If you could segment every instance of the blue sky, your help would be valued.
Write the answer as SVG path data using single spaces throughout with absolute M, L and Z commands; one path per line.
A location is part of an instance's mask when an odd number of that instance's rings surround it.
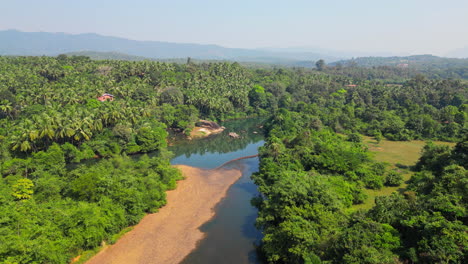
M 250 48 L 271 47 L 317 47 L 326 49 L 371 52 L 390 52 L 400 54 L 415 54 L 428 53 L 443 55 L 451 50 L 468 46 L 468 0 L 462 0 L 307 0 L 292 0 L 286 1 L 268 0 L 165 0 L 135 0 L 131 1 L 117 0 L 1 0 L 0 30 L 9 29 L 16 29 L 24 31 L 37 31 L 79 33 L 94 33 L 140 40 L 149 40 L 211 44 L 216 44 L 228 47 Z

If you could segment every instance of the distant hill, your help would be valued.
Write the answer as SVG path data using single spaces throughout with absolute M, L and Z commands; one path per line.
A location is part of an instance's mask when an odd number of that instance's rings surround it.
M 56 56 L 60 54 L 79 55 L 89 56 L 93 59 L 138 60 L 150 59 L 155 60 L 184 62 L 189 57 L 201 61 L 237 61 L 247 65 L 273 65 L 314 68 L 316 60 L 323 59 L 332 66 L 338 63 L 345 65 L 356 65 L 360 67 L 390 66 L 401 67 L 408 67 L 419 72 L 433 74 L 438 71 L 444 71 L 443 76 L 448 76 L 449 71 L 454 70 L 454 77 L 468 75 L 468 59 L 443 58 L 430 55 L 421 55 L 402 57 L 360 57 L 352 60 L 346 59 L 343 54 L 334 55 L 326 50 L 314 52 L 306 49 L 246 49 L 228 48 L 217 45 L 207 45 L 184 43 L 175 43 L 155 41 L 139 41 L 122 38 L 105 36 L 91 33 L 73 35 L 75 34 L 39 32 L 23 32 L 15 30 L 0 31 L 0 55 L 42 56 Z M 457 54 L 462 54 L 465 49 L 460 49 Z
M 331 66 L 341 65 L 345 67 L 365 67 L 367 68 L 387 66 L 400 68 L 417 73 L 421 73 L 433 78 L 457 78 L 468 79 L 468 59 L 450 58 L 439 57 L 431 55 L 412 55 L 414 56 L 396 57 L 361 57 L 353 59 L 337 61 L 329 64 Z
M 84 56 L 89 57 L 94 60 L 119 60 L 138 61 L 151 59 L 146 57 L 130 55 L 122 53 L 116 52 L 107 52 L 85 51 L 79 51 L 77 52 L 72 52 L 64 53 L 65 55 L 70 56 Z
M 396 57 L 398 56 L 388 57 L 361 57 L 353 59 L 337 61 L 330 64 L 335 65 L 339 63 L 343 65 L 352 64 L 363 67 L 388 66 L 408 67 L 417 68 L 421 68 L 434 66 L 443 68 L 456 67 L 468 67 L 468 59 L 449 58 L 441 57 L 430 55 L 412 55 L 414 56 Z
M 65 55 L 70 56 L 85 56 L 90 58 L 93 60 L 116 60 L 139 61 L 145 60 L 158 61 L 172 63 L 178 63 L 183 64 L 187 62 L 187 58 L 167 58 L 161 59 L 136 56 L 115 52 L 106 52 L 84 51 L 74 52 L 64 53 Z M 239 64 L 251 68 L 271 68 L 284 66 L 289 67 L 306 67 L 310 68 L 315 67 L 315 62 L 311 61 L 304 62 L 298 61 L 291 61 L 285 60 L 279 61 L 282 63 L 262 62 L 260 57 L 257 61 L 239 61 Z M 192 62 L 197 63 L 224 62 L 229 60 L 203 59 L 195 59 L 191 58 Z
M 157 59 L 182 58 L 192 57 L 197 59 L 226 60 L 293 65 L 298 61 L 315 61 L 319 59 L 323 59 L 327 61 L 334 61 L 341 58 L 309 52 L 277 52 L 253 49 L 243 49 L 227 48 L 216 45 L 207 45 L 183 43 L 176 43 L 153 41 L 138 41 L 115 37 L 104 36 L 92 33 L 75 35 L 63 33 L 33 32 L 22 32 L 14 30 L 7 30 L 5 31 L 0 31 L 0 55 L 33 55 L 38 56 L 43 55 L 50 56 L 54 56 L 65 53 L 87 51 L 111 53 L 112 57 L 118 57 L 118 54 L 126 54 L 133 56 Z

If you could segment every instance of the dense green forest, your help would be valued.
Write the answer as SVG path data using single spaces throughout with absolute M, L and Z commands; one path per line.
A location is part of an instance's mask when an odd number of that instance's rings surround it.
M 385 78 L 363 78 L 317 70 L 279 68 L 263 69 L 246 68 L 236 63 L 194 63 L 189 60 L 184 64 L 143 61 L 92 61 L 88 57 L 60 55 L 56 58 L 46 57 L 0 57 L 0 261 L 7 263 L 66 263 L 83 250 L 95 248 L 103 241 L 112 242 L 122 229 L 138 222 L 145 213 L 154 212 L 165 203 L 165 191 L 174 188 L 180 174 L 168 164 L 171 154 L 167 150 L 168 131 L 188 134 L 199 117 L 216 121 L 253 116 L 272 116 L 266 125 L 267 143 L 261 154 L 261 172 L 255 178 L 264 199 L 255 200 L 260 209 L 259 225 L 266 234 L 262 248 L 270 262 L 299 263 L 321 259 L 352 262 L 361 255 L 372 261 L 381 257 L 391 262 L 399 257 L 425 263 L 434 260 L 460 262 L 466 258 L 466 252 L 458 249 L 466 244 L 466 190 L 456 184 L 446 187 L 443 181 L 466 182 L 466 143 L 459 143 L 454 150 L 428 146 L 418 167 L 420 171 L 412 184 L 415 193 L 409 198 L 394 196 L 378 201 L 382 208 L 393 203 L 403 204 L 396 217 L 382 220 L 377 207 L 366 213 L 350 213 L 349 207 L 364 200 L 363 188 L 375 188 L 398 183 L 399 176 L 373 160 L 359 142 L 359 133 L 392 140 L 434 139 L 458 142 L 465 135 L 468 121 L 467 83 L 460 80 L 434 80 L 421 75 L 396 83 Z M 450 248 L 435 245 L 445 233 L 454 235 L 444 240 Z M 96 100 L 105 93 L 113 94 L 113 100 Z M 407 234 L 419 234 L 409 240 L 402 239 Z M 346 241 L 351 241 L 355 248 L 347 247 Z M 442 224 L 427 227 L 432 221 Z M 449 250 L 444 255 L 437 250 Z M 356 237 L 363 230 L 369 232 Z M 365 243 L 378 244 L 375 248 Z
M 352 205 L 362 203 L 365 197 L 363 188 L 378 189 L 384 186 L 398 186 L 403 178 L 398 171 L 389 169 L 386 164 L 373 161 L 369 153 L 357 134 L 342 135 L 334 133 L 330 128 L 317 126 L 315 119 L 305 112 L 289 111 L 282 109 L 267 122 L 267 142 L 260 152 L 261 161 L 260 171 L 252 176 L 262 195 L 252 201 L 259 209 L 257 224 L 264 234 L 261 247 L 267 261 L 273 263 L 466 263 L 468 259 L 468 220 L 467 209 L 468 187 L 467 183 L 468 139 L 466 135 L 452 150 L 447 146 L 427 145 L 415 167 L 416 173 L 410 181 L 408 190 L 401 194 L 395 193 L 387 197 L 377 197 L 375 206 L 366 212 L 353 210 Z
M 360 57 L 347 60 L 331 61 L 328 66 L 322 67 L 318 66 L 315 61 L 300 61 L 289 59 L 281 59 L 267 58 L 258 58 L 238 62 L 243 66 L 255 69 L 271 69 L 279 67 L 286 67 L 293 68 L 297 67 L 306 68 L 317 68 L 330 74 L 370 80 L 381 79 L 397 83 L 403 83 L 409 78 L 413 78 L 419 74 L 423 74 L 431 79 L 461 79 L 468 80 L 468 59 L 447 58 L 430 55 L 416 55 L 404 57 Z M 182 64 L 186 62 L 187 58 L 167 59 L 154 59 L 114 52 L 101 52 L 84 51 L 80 52 L 72 52 L 65 54 L 69 56 L 87 56 L 94 60 L 122 60 L 137 61 L 148 60 Z M 198 63 L 222 63 L 230 60 L 200 59 L 191 60 Z

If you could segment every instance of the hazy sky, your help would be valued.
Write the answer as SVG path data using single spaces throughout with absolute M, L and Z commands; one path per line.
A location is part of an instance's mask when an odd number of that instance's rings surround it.
M 0 20 L 0 30 L 9 29 L 17 29 L 23 31 L 37 31 L 79 33 L 94 33 L 140 40 L 149 40 L 211 44 L 217 44 L 228 47 L 256 48 L 263 47 L 318 47 L 328 49 L 373 52 L 381 51 L 386 52 L 415 54 L 430 53 L 443 56 L 448 51 L 468 46 L 468 0 L 291 0 L 287 1 L 267 0 L 134 0 L 130 1 L 114 0 L 0 0 L 1 11 Z

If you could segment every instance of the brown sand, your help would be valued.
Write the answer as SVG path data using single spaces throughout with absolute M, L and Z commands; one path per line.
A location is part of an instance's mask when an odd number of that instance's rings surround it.
M 127 233 L 113 245 L 106 248 L 89 260 L 86 264 L 139 264 L 160 263 L 164 264 L 179 263 L 196 247 L 197 242 L 203 238 L 204 234 L 198 228 L 214 216 L 214 207 L 226 194 L 229 187 L 241 177 L 241 171 L 234 169 L 229 170 L 223 169 L 205 170 L 187 166 L 177 165 L 187 179 L 178 182 L 177 189 L 167 192 L 167 204 L 156 213 L 145 216 L 140 223 L 135 226 L 133 230 Z

